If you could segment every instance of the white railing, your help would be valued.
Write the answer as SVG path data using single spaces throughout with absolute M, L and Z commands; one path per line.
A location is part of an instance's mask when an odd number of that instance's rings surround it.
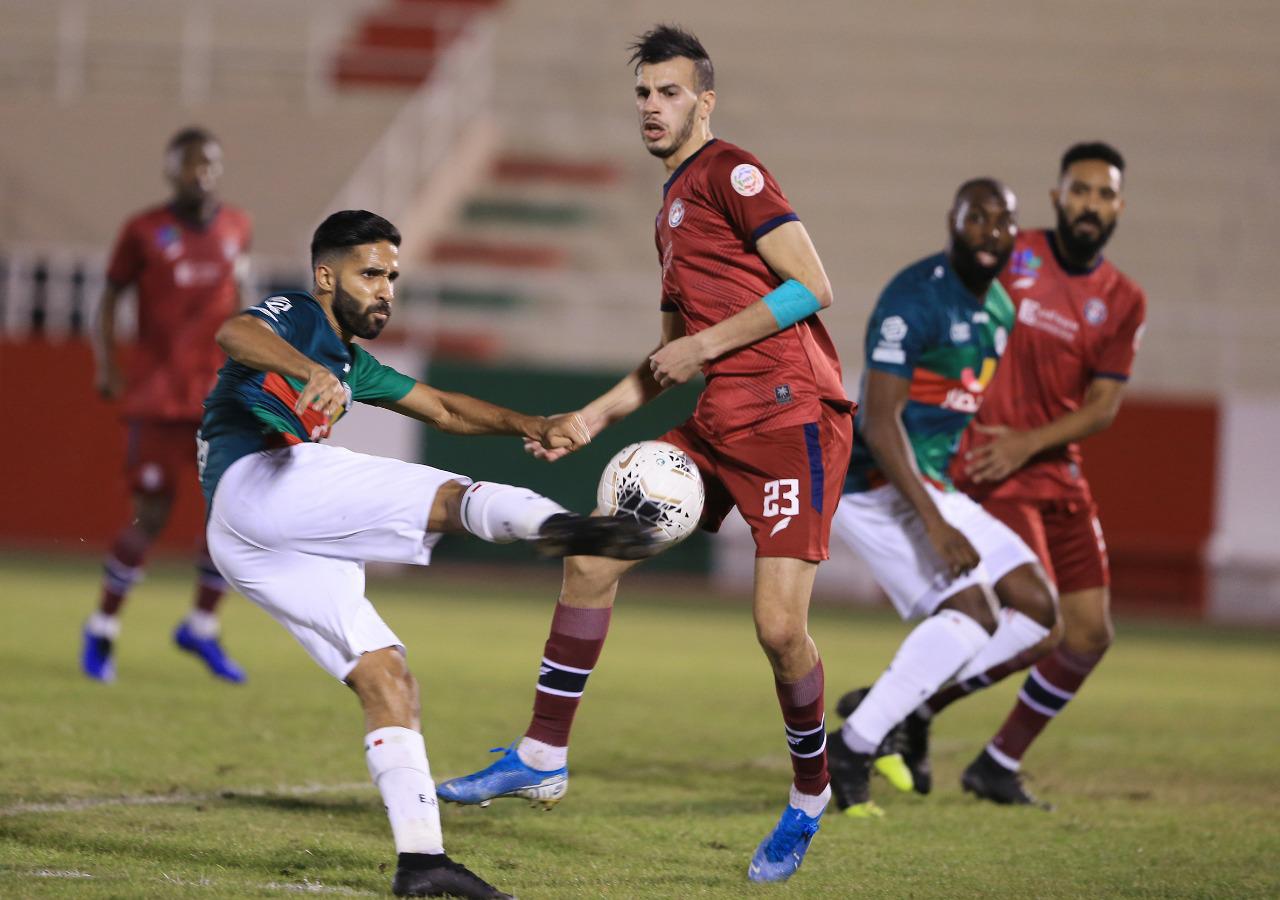
M 329 205 L 330 209 L 369 208 L 395 221 L 412 206 L 423 204 L 421 193 L 428 180 L 464 141 L 471 127 L 492 120 L 495 25 L 487 15 L 475 15 L 463 26 L 451 44 L 440 54 L 430 77 L 406 102 L 384 134 L 374 144 Z
M 0 95 L 47 97 L 62 105 L 117 96 L 174 99 L 188 108 L 209 101 L 268 96 L 294 99 L 318 110 L 333 96 L 335 67 L 345 40 L 365 14 L 376 13 L 377 0 L 208 0 L 182 3 L 155 0 L 0 0 Z M 424 71 L 439 54 L 429 49 L 387 48 L 350 59 L 355 74 L 393 76 Z M 411 27 L 427 25 L 449 32 L 460 29 L 471 13 L 467 8 L 444 5 L 396 12 L 395 24 Z

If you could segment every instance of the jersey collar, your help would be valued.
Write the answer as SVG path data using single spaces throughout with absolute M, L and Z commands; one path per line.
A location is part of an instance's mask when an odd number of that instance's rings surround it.
M 664 202 L 670 188 L 673 184 L 691 163 L 705 150 L 713 144 L 719 139 L 712 138 L 705 143 L 681 164 L 672 174 L 663 186 L 663 194 Z

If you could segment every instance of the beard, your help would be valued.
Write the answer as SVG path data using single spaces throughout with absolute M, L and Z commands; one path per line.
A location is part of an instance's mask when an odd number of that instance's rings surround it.
M 959 238 L 954 238 L 951 256 L 952 266 L 963 282 L 969 284 L 993 281 L 1003 269 L 1011 256 L 1013 248 L 1012 242 L 1003 252 L 986 247 L 973 248 Z M 983 265 L 977 258 L 977 253 L 982 250 L 993 253 L 997 257 L 995 265 L 990 266 Z
M 693 131 L 697 109 L 696 104 L 690 111 L 679 131 L 673 135 L 671 142 L 666 147 L 646 145 L 646 149 L 654 156 L 661 159 L 665 159 L 671 156 L 688 141 Z
M 376 303 L 367 308 L 362 308 L 359 302 L 338 284 L 334 288 L 333 312 L 336 320 L 341 328 L 348 333 L 364 339 L 374 339 L 380 334 L 391 315 L 390 305 L 386 302 Z M 388 319 L 380 322 L 374 318 L 374 313 L 384 313 Z
M 1071 260 L 1086 263 L 1094 259 L 1109 240 L 1117 224 L 1117 219 L 1105 226 L 1097 215 L 1092 213 L 1082 213 L 1072 222 L 1068 221 L 1065 211 L 1059 206 L 1056 211 L 1057 215 L 1056 235 L 1064 254 Z M 1098 229 L 1097 237 L 1087 237 L 1076 234 L 1073 227 L 1083 221 L 1093 223 Z

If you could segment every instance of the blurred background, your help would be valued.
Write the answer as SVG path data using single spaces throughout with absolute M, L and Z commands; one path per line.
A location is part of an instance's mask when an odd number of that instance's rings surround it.
M 1024 228 L 1053 225 L 1049 196 L 1062 150 L 1078 140 L 1106 139 L 1127 156 L 1126 209 L 1107 254 L 1149 294 L 1148 329 L 1125 406 L 1113 427 L 1084 446 L 1110 549 L 1117 608 L 1193 618 L 1280 624 L 1280 484 L 1272 458 L 1280 442 L 1280 311 L 1272 275 L 1280 227 L 1280 5 L 1270 0 L 1147 0 L 868 2 L 725 0 L 575 2 L 560 0 L 0 0 L 0 386 L 6 406 L 0 452 L 0 548 L 100 555 L 128 510 L 118 410 L 94 395 L 89 341 L 108 251 L 126 216 L 165 199 L 162 147 L 179 127 L 200 123 L 220 137 L 227 169 L 220 193 L 253 216 L 255 235 L 246 304 L 273 290 L 309 286 L 306 249 L 314 225 L 336 208 L 367 207 L 395 221 L 405 234 L 401 307 L 373 351 L 381 360 L 434 383 L 532 412 L 575 408 L 645 357 L 659 336 L 652 224 L 665 174 L 638 142 L 626 44 L 657 21 L 675 21 L 700 35 L 717 67 L 714 133 L 756 153 L 777 177 L 817 244 L 835 289 L 836 304 L 823 314 L 856 392 L 865 320 L 884 282 L 907 263 L 943 248 L 950 195 L 964 178 L 992 174 L 1019 193 Z M 697 392 L 689 385 L 555 467 L 528 461 L 510 439 L 445 439 L 393 415 L 363 408 L 337 429 L 337 443 L 538 488 L 579 509 L 590 508 L 602 463 L 627 441 L 657 435 L 684 418 Z M 753 548 L 740 519 L 714 539 L 699 535 L 651 566 L 718 591 L 748 586 Z M 830 602 L 879 603 L 879 593 L 851 552 L 835 544 L 818 590 Z M 436 560 L 477 567 L 533 564 L 529 554 L 449 539 Z M 187 557 L 203 515 L 195 484 L 184 493 L 162 546 Z

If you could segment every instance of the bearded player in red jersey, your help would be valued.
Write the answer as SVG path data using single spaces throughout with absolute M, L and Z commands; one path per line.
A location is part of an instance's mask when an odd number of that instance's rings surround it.
M 852 447 L 852 406 L 842 389 L 838 356 L 816 313 L 831 303 L 830 285 L 809 236 L 774 179 L 751 153 L 713 137 L 708 123 L 716 102 L 712 62 L 695 36 L 665 25 L 643 35 L 634 46 L 636 106 L 643 143 L 669 173 L 655 229 L 662 274 L 662 344 L 635 371 L 580 411 L 594 436 L 666 389 L 704 372 L 707 383 L 692 418 L 660 438 L 683 449 L 700 468 L 708 496 L 702 526 L 714 532 L 735 504 L 751 528 L 756 545 L 754 616 L 759 640 L 772 667 L 794 771 L 790 800 L 777 827 L 758 847 L 747 874 L 754 881 L 784 881 L 798 868 L 831 794 L 826 766 L 822 663 L 807 630 L 808 604 L 818 562 L 826 558 L 830 528 Z M 521 796 L 550 806 L 566 791 L 569 730 L 587 681 L 603 647 L 619 579 L 634 563 L 590 557 L 566 558 L 564 581 L 541 666 L 531 723 L 524 736 L 494 766 L 440 785 L 439 796 L 454 802 L 478 804 L 499 796 Z M 540 451 L 534 455 L 553 460 L 563 453 Z
M 927 744 L 930 719 L 952 702 L 1032 665 L 1013 709 L 996 736 L 962 774 L 962 787 L 976 796 L 1003 804 L 1037 805 L 1018 776 L 1022 758 L 1039 733 L 1069 703 L 1112 642 L 1108 560 L 1097 508 L 1083 472 L 1079 440 L 1108 428 L 1118 412 L 1144 326 L 1147 302 L 1143 290 L 1101 255 L 1113 232 L 1123 207 L 1124 157 L 1106 143 L 1082 143 L 1069 148 L 1061 159 L 1059 182 L 1050 194 L 1057 216 L 1056 229 L 1022 233 L 1001 280 L 1017 308 L 1017 320 L 1002 362 L 957 456 L 956 483 L 1019 535 L 1035 551 L 1060 590 L 1060 624 L 1045 642 L 979 675 L 942 690 L 909 716 L 904 725 L 906 763 L 914 769 L 928 771 Z
M 208 131 L 189 127 L 175 134 L 166 147 L 163 170 L 174 191 L 168 204 L 148 209 L 130 218 L 122 228 L 109 263 L 97 331 L 97 389 L 104 398 L 119 399 L 128 434 L 127 475 L 132 493 L 133 515 L 114 540 L 106 558 L 99 606 L 83 628 L 82 670 L 91 678 L 108 683 L 115 678 L 113 647 L 120 631 L 119 613 L 130 589 L 141 576 L 147 551 L 167 523 L 178 486 L 197 487 L 195 437 L 206 397 L 225 358 L 213 338 L 220 325 L 240 309 L 237 271 L 251 242 L 250 220 L 243 211 L 220 203 L 216 190 L 222 171 L 222 147 Z M 235 684 L 245 681 L 244 671 L 221 648 L 216 610 L 227 586 L 209 558 L 201 536 L 194 608 L 173 634 L 178 647 L 200 657 L 214 675 Z M 117 360 L 114 318 L 120 297 L 131 285 L 137 293 L 138 348 L 126 379 Z

